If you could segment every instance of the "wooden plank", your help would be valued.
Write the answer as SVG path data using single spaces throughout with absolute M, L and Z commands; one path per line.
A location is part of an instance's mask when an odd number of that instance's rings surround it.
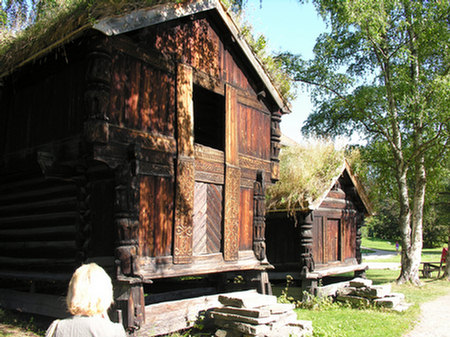
M 194 200 L 193 229 L 193 255 L 207 254 L 207 236 L 206 232 L 207 222 L 207 184 L 199 182 L 196 182 L 195 185 Z
M 13 193 L 9 193 L 0 195 L 0 201 L 6 201 L 6 200 L 10 201 L 23 198 L 41 197 L 45 195 L 62 194 L 66 193 L 68 194 L 72 194 L 76 193 L 77 189 L 76 184 L 68 184 L 66 185 L 62 185 L 54 186 L 46 188 L 42 188 L 34 190 L 26 191 L 20 191 Z
M 137 262 L 138 266 L 138 273 L 146 280 L 182 276 L 199 275 L 231 271 L 248 270 L 261 270 L 267 266 L 262 267 L 259 260 L 255 258 L 253 250 L 247 251 L 239 251 L 239 259 L 236 261 L 225 261 L 222 253 L 199 255 L 193 255 L 191 264 L 174 264 L 171 257 L 161 257 L 157 258 L 139 257 Z
M 194 132 L 193 123 L 194 117 L 192 96 L 193 96 L 192 68 L 183 64 L 179 64 L 177 70 L 177 85 L 176 89 L 177 101 L 177 147 L 179 156 L 194 157 Z
M 222 186 L 218 185 L 196 182 L 195 191 L 194 214 L 193 245 L 193 251 L 195 255 L 217 253 L 221 251 L 222 231 Z
M 39 222 L 46 221 L 56 220 L 69 219 L 76 219 L 79 215 L 79 213 L 74 211 L 69 211 L 65 212 L 58 212 L 43 214 L 36 214 L 17 216 L 6 217 L 0 218 L 0 225 L 9 225 L 14 224 Z
M 240 227 L 239 230 L 239 250 L 248 250 L 252 249 L 253 237 L 253 189 L 248 189 L 241 188 L 239 220 Z
M 209 254 L 221 252 L 222 244 L 223 204 L 223 189 L 221 185 L 207 184 L 207 225 L 206 229 L 207 243 L 207 253 Z
M 362 264 L 347 265 L 335 266 L 324 269 L 316 270 L 312 272 L 306 274 L 306 278 L 311 279 L 323 278 L 324 277 L 333 275 L 337 275 L 350 272 L 361 270 L 366 270 L 368 269 L 368 265 L 364 263 Z
M 218 295 L 211 295 L 209 296 L 204 296 L 191 299 L 187 299 L 147 305 L 145 308 L 145 315 L 146 319 L 145 323 L 137 332 L 137 336 L 153 336 L 166 334 L 187 328 L 192 327 L 197 320 L 200 312 L 212 308 L 222 306 L 218 300 Z
M 227 84 L 226 87 L 225 120 L 225 162 L 231 165 L 238 166 L 239 164 L 238 149 L 238 136 L 237 103 L 236 90 L 231 86 Z
M 37 238 L 49 235 L 53 235 L 61 237 L 65 237 L 70 236 L 75 234 L 76 232 L 75 224 L 71 225 L 65 226 L 39 227 L 35 228 L 11 229 L 0 229 L 0 236 L 5 239 L 18 238 L 26 238 L 30 237 Z
M 173 261 L 177 264 L 184 264 L 192 262 L 192 236 L 195 182 L 194 151 L 193 107 L 192 97 L 193 93 L 192 68 L 183 64 L 179 64 L 177 70 L 177 86 L 176 90 L 177 96 L 177 146 L 178 150 L 177 167 L 177 185 L 175 200 L 174 248 L 173 255 Z

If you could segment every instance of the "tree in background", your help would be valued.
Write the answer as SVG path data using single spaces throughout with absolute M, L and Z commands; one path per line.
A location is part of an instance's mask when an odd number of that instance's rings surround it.
M 439 178 L 440 169 L 448 159 L 450 88 L 450 56 L 448 43 L 450 36 L 448 14 L 450 10 L 449 1 L 369 0 L 314 0 L 317 9 L 331 28 L 331 33 L 321 34 L 316 43 L 314 60 L 306 62 L 299 57 L 288 53 L 280 54 L 279 58 L 283 60 L 285 68 L 295 80 L 306 84 L 311 90 L 316 109 L 309 117 L 303 131 L 324 135 L 352 134 L 358 132 L 366 137 L 367 144 L 365 150 L 371 160 L 370 165 L 377 172 L 378 182 L 386 187 L 383 193 L 394 196 L 398 209 L 398 220 L 402 241 L 402 267 L 398 283 L 409 282 L 419 284 L 419 269 L 423 239 L 423 222 L 426 188 L 431 180 Z

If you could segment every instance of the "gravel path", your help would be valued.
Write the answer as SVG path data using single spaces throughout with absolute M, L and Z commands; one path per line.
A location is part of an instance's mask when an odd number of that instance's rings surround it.
M 448 294 L 433 301 L 424 303 L 420 306 L 421 312 L 419 323 L 415 326 L 413 330 L 403 336 L 404 337 L 450 337 L 450 292 Z

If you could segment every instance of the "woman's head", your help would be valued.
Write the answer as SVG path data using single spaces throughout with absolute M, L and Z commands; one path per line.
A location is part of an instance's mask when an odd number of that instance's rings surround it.
M 82 265 L 74 273 L 69 284 L 68 292 L 66 301 L 69 312 L 73 315 L 83 315 L 90 316 L 105 313 L 113 302 L 113 292 L 111 279 L 104 270 L 95 263 L 90 264 Z

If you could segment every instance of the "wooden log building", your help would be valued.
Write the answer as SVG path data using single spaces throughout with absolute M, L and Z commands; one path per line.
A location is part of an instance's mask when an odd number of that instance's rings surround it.
M 308 203 L 308 206 L 290 211 L 283 209 L 277 209 L 269 210 L 266 215 L 266 235 L 267 253 L 270 263 L 274 265 L 276 271 L 269 273 L 272 280 L 279 278 L 285 279 L 286 275 L 290 275 L 297 281 L 301 281 L 302 289 L 314 293 L 318 285 L 318 281 L 326 277 L 351 272 L 360 275 L 367 269 L 367 265 L 362 263 L 361 250 L 361 227 L 366 216 L 371 214 L 371 206 L 363 187 L 353 174 L 349 165 L 346 160 L 339 172 L 329 183 L 320 196 Z
M 265 254 L 264 231 L 264 192 L 266 185 L 277 180 L 281 115 L 289 111 L 287 106 L 247 44 L 242 39 L 236 25 L 219 1 L 206 0 L 164 4 L 135 10 L 119 16 L 107 16 L 77 24 L 63 37 L 53 40 L 44 36 L 41 48 L 24 54 L 15 62 L 3 63 L 0 72 L 0 284 L 0 304 L 11 290 L 24 294 L 28 304 L 35 296 L 59 285 L 64 289 L 74 269 L 82 263 L 94 261 L 106 268 L 115 280 L 116 299 L 124 324 L 132 330 L 145 324 L 144 285 L 159 279 L 247 270 L 263 271 L 269 266 Z M 52 313 L 40 304 L 39 313 Z

